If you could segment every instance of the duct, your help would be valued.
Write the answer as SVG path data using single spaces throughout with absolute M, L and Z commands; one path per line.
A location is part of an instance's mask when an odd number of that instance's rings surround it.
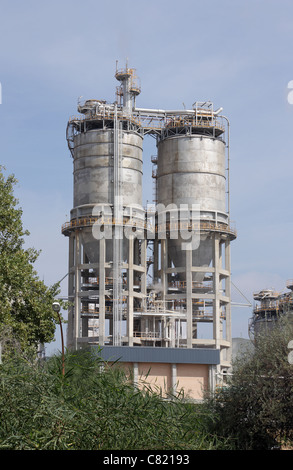
M 133 110 L 134 112 L 150 114 L 161 115 L 186 115 L 190 114 L 192 115 L 196 114 L 197 111 L 195 109 L 189 110 L 167 110 L 159 109 L 139 108 L 134 108 Z M 218 115 L 223 109 L 221 106 L 218 110 L 210 112 L 204 112 L 201 110 L 200 114 L 213 115 Z
M 176 115 L 180 114 L 184 115 L 189 114 L 195 114 L 195 110 L 169 110 L 157 109 L 139 108 L 135 108 L 133 111 L 135 112 L 142 113 L 160 115 Z

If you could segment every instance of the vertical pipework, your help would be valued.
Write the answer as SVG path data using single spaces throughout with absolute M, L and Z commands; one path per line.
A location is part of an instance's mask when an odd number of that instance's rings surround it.
M 116 71 L 115 78 L 121 82 L 121 93 L 123 97 L 123 112 L 128 115 L 132 115 L 132 111 L 135 107 L 135 99 L 138 94 L 140 94 L 140 87 L 136 83 L 135 70 L 127 67 L 127 62 L 124 70 L 118 70 L 116 62 Z
M 122 158 L 121 153 L 121 124 L 117 117 L 117 108 L 115 105 L 114 130 L 114 215 L 113 266 L 113 336 L 113 344 L 119 346 L 121 345 L 121 337 L 122 333 L 121 329 L 122 317 L 122 285 L 121 272 L 122 264 L 123 222 L 123 196 L 121 192 L 122 180 L 121 162 Z

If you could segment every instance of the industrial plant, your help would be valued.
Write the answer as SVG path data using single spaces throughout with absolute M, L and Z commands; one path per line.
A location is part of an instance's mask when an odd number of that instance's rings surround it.
M 68 315 L 67 347 L 73 349 L 88 347 L 100 347 L 102 356 L 109 361 L 118 361 L 122 367 L 130 369 L 137 384 L 142 376 L 165 393 L 183 391 L 193 399 L 201 399 L 205 389 L 214 389 L 231 366 L 231 289 L 230 244 L 237 236 L 230 222 L 229 185 L 229 120 L 221 114 L 223 108 L 215 109 L 212 102 L 194 102 L 190 109 L 171 110 L 139 108 L 136 103 L 141 90 L 135 69 L 126 67 L 120 70 L 116 64 L 116 100 L 111 104 L 102 99 L 90 99 L 78 103 L 78 115 L 69 119 L 66 134 L 69 149 L 73 162 L 73 205 L 69 219 L 62 227 L 62 232 L 69 240 L 68 298 L 70 303 Z M 155 139 L 157 155 L 145 156 L 143 146 L 145 138 Z M 153 202 L 144 207 L 142 193 L 143 185 L 150 187 L 154 187 Z M 153 166 L 152 182 L 143 180 L 143 163 L 150 159 Z
M 273 289 L 264 289 L 253 294 L 255 302 L 253 310 L 253 315 L 250 320 L 248 329 L 249 331 L 249 336 L 252 341 L 256 339 L 258 334 L 268 331 L 273 328 L 280 318 L 285 317 L 291 322 L 293 319 L 293 279 L 287 281 L 286 285 L 287 291 L 278 292 Z

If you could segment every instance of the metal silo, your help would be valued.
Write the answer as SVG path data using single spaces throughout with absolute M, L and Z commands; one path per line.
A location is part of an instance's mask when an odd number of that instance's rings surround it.
M 162 139 L 158 143 L 157 199 L 159 203 L 167 208 L 171 203 L 178 208 L 178 214 L 180 219 L 179 209 L 185 205 L 191 210 L 193 203 L 197 205 L 200 212 L 200 218 L 202 222 L 221 223 L 227 223 L 228 219 L 226 204 L 226 166 L 225 143 L 221 138 L 221 134 L 217 136 L 213 135 L 213 123 L 205 119 L 206 128 L 194 127 L 193 134 L 187 122 L 185 127 L 180 127 L 181 132 L 176 132 L 177 128 L 170 125 Z M 212 244 L 202 232 L 198 248 L 194 249 L 192 254 L 193 260 L 193 265 L 202 266 L 209 266 L 212 259 Z M 169 239 L 168 253 L 174 266 L 181 267 L 185 266 L 185 254 L 182 248 L 183 240 L 179 233 L 178 239 Z M 203 273 L 193 273 L 193 280 L 203 280 Z M 179 274 L 179 278 L 184 277 L 183 273 Z
M 225 140 L 225 118 L 219 115 L 220 110 L 214 111 L 212 102 L 197 103 L 192 110 L 172 111 L 165 111 L 165 125 L 157 139 L 157 189 L 158 219 L 165 219 L 167 229 L 165 239 L 158 240 L 161 253 L 159 274 L 162 286 L 161 297 L 167 308 L 183 312 L 186 316 L 186 346 L 190 348 L 201 346 L 220 348 L 223 362 L 229 364 L 229 356 L 231 349 L 231 298 L 230 275 L 230 242 L 236 235 L 230 226 L 229 213 L 229 180 L 228 176 L 229 158 L 226 151 L 228 144 Z M 205 323 L 211 325 L 211 335 L 199 339 L 198 330 Z M 195 234 L 195 243 L 185 244 L 189 231 Z M 186 226 L 185 232 L 180 230 Z
M 114 156 L 115 138 L 115 130 L 107 129 L 90 129 L 78 134 L 74 138 L 74 157 L 73 161 L 74 169 L 74 207 L 71 213 L 71 221 L 84 216 L 97 215 L 98 211 L 102 210 L 106 219 L 114 215 L 114 206 L 118 199 L 121 207 L 142 207 L 142 145 L 143 137 L 133 130 L 125 131 L 120 131 L 119 144 L 121 155 L 119 156 L 120 164 L 118 169 L 119 175 L 115 176 L 115 160 Z M 99 255 L 99 249 L 91 227 L 84 229 L 81 234 L 84 248 L 90 262 L 97 262 Z M 113 255 L 112 238 L 107 242 L 106 261 L 112 261 Z M 127 259 L 127 247 L 124 243 L 123 259 Z
M 67 140 L 73 159 L 74 191 L 74 204 L 69 222 L 63 226 L 63 233 L 70 237 L 69 262 L 69 295 L 74 301 L 73 309 L 69 315 L 68 340 L 72 346 L 79 347 L 92 341 L 96 341 L 100 344 L 133 344 L 133 308 L 142 304 L 145 294 L 146 240 L 140 241 L 139 237 L 144 231 L 144 211 L 142 207 L 142 150 L 143 134 L 131 116 L 131 104 L 139 91 L 138 87 L 134 87 L 133 70 L 127 68 L 122 72 L 116 72 L 116 78 L 122 82 L 121 93 L 124 102 L 111 104 L 98 100 L 88 100 L 77 106 L 81 116 L 70 119 L 67 129 Z M 94 334 L 89 325 L 95 324 Z

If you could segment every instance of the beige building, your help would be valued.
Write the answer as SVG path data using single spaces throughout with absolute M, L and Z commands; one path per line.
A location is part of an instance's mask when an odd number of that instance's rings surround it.
M 154 391 L 160 393 L 165 397 L 171 394 L 184 394 L 184 397 L 194 400 L 202 400 L 205 391 L 213 389 L 216 384 L 214 383 L 216 366 L 219 364 L 219 350 L 203 349 L 153 348 L 149 347 L 119 347 L 107 346 L 102 348 L 101 355 L 105 360 L 111 362 L 118 361 L 125 371 L 130 373 L 135 384 L 142 388 L 146 383 L 152 387 Z

